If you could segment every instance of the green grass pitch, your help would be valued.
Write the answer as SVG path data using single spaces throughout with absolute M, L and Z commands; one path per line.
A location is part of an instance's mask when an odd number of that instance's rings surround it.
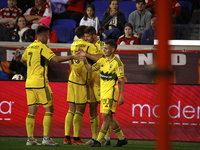
M 111 142 L 111 146 L 97 147 L 84 146 L 72 145 L 63 145 L 63 138 L 53 138 L 54 141 L 60 144 L 60 145 L 55 147 L 47 146 L 25 146 L 27 138 L 25 137 L 1 137 L 0 135 L 0 150 L 65 150 L 63 149 L 72 150 L 118 150 L 116 149 L 125 150 L 154 150 L 155 148 L 155 141 L 149 140 L 128 140 L 129 143 L 126 145 L 122 147 L 112 147 L 116 144 L 117 140 L 118 139 L 112 139 Z M 178 142 L 173 141 L 171 144 L 172 150 L 200 150 L 200 142 Z M 42 141 L 42 137 L 37 137 L 38 142 L 40 142 Z M 85 142 L 89 139 L 83 139 L 84 143 Z

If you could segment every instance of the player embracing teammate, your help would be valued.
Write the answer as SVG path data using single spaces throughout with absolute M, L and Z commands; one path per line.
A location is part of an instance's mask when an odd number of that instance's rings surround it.
M 118 81 L 120 81 L 120 94 L 118 103 L 120 105 L 124 103 L 124 66 L 120 59 L 115 56 L 114 53 L 117 47 L 116 41 L 112 40 L 107 41 L 104 49 L 104 42 L 100 41 L 97 37 L 95 29 L 91 27 L 80 26 L 76 28 L 75 33 L 79 39 L 73 42 L 71 46 L 71 53 L 75 54 L 76 51 L 81 51 L 82 55 L 85 55 L 86 59 L 83 61 L 79 61 L 73 60 L 72 65 L 71 64 L 72 70 L 69 78 L 68 89 L 68 96 L 67 100 L 69 103 L 69 109 L 65 121 L 65 133 L 64 144 L 81 145 L 89 145 L 92 147 L 99 147 L 103 145 L 104 138 L 109 130 L 110 125 L 119 139 L 116 145 L 118 148 L 128 143 L 117 121 L 113 116 L 115 112 L 116 108 L 116 103 L 118 99 Z M 89 103 L 90 109 L 90 119 L 91 123 L 92 139 L 85 143 L 81 140 L 80 136 L 80 132 L 82 123 L 82 117 L 85 111 L 85 107 L 87 103 Z M 103 118 L 103 123 L 100 131 L 98 134 L 99 120 L 97 111 L 97 107 L 99 100 L 101 104 L 100 108 Z M 71 141 L 70 132 L 72 124 L 74 128 L 73 138 Z

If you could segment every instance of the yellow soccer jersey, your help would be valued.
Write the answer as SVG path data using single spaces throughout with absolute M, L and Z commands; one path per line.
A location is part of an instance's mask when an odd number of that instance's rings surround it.
M 72 82 L 73 83 L 82 85 L 87 84 L 88 77 L 88 73 L 84 65 L 84 62 L 82 61 L 76 60 L 72 60 L 72 70 L 69 77 L 69 82 Z M 97 50 L 98 49 L 94 46 L 95 45 L 90 43 L 86 41 L 83 40 L 83 39 L 79 39 L 75 41 L 71 44 L 70 50 L 71 48 L 71 54 L 75 54 L 76 52 L 79 48 L 84 50 L 86 52 L 92 54 L 96 54 Z
M 27 67 L 27 75 L 26 84 L 26 88 L 41 88 L 45 87 L 47 82 L 48 82 L 47 74 L 48 68 L 47 63 L 51 58 L 55 56 L 55 55 L 48 46 L 44 44 L 39 41 L 35 40 L 34 42 L 27 47 L 22 57 L 23 60 L 26 61 Z
M 101 99 L 105 99 L 107 98 L 117 100 L 118 98 L 118 79 L 124 77 L 124 65 L 118 57 L 114 56 L 112 60 L 108 60 L 108 59 L 104 57 L 98 60 L 93 66 L 96 70 L 100 70 L 100 84 L 101 86 L 100 91 Z
M 100 54 L 104 54 L 104 50 L 103 52 L 104 48 L 105 42 L 104 42 L 100 40 L 98 40 L 95 44 L 95 45 L 97 48 L 97 52 L 95 53 Z
M 91 77 L 90 80 L 93 84 L 98 85 L 100 84 L 100 72 L 99 71 L 95 71 L 91 73 Z M 104 48 L 105 42 L 98 40 L 95 44 L 95 45 L 97 49 L 96 54 L 104 54 L 104 50 L 103 52 Z M 90 64 L 92 64 L 96 63 L 94 62 L 92 63 Z

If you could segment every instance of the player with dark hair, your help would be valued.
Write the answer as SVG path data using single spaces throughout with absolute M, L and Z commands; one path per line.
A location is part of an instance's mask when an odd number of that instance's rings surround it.
M 150 22 L 152 14 L 147 10 L 145 8 L 145 2 L 146 4 L 145 0 L 136 0 L 136 7 L 137 9 L 131 13 L 129 15 L 128 22 L 132 24 L 133 28 L 133 34 L 137 36 L 140 39 L 144 31 L 145 30 L 149 28 L 150 26 Z
M 85 66 L 89 72 L 100 70 L 100 95 L 101 99 L 100 112 L 102 113 L 103 123 L 97 139 L 91 146 L 92 147 L 100 147 L 106 133 L 109 128 L 110 124 L 115 133 L 119 139 L 118 138 L 118 142 L 115 146 L 120 147 L 127 144 L 128 142 L 124 136 L 124 135 L 117 121 L 114 117 L 113 114 L 115 113 L 116 109 L 116 103 L 118 99 L 118 104 L 121 105 L 124 103 L 124 65 L 119 58 L 117 58 L 114 54 L 117 48 L 117 44 L 116 44 L 115 40 L 109 40 L 105 42 L 104 55 L 105 57 L 100 58 L 96 63 L 91 66 L 85 58 L 84 62 Z M 120 83 L 120 90 L 118 90 L 118 79 Z M 118 98 L 118 93 L 120 93 L 120 94 Z
M 79 61 L 73 60 L 71 66 L 72 69 L 69 77 L 68 88 L 67 102 L 69 102 L 69 109 L 65 119 L 65 133 L 64 144 L 81 145 L 85 145 L 85 143 L 81 140 L 80 136 L 80 132 L 82 124 L 82 117 L 85 111 L 85 107 L 88 101 L 90 94 L 88 93 L 89 87 L 89 75 L 84 65 L 83 61 Z M 79 39 L 74 41 L 71 45 L 70 49 L 72 54 L 75 54 L 77 50 L 82 49 L 87 55 L 88 58 L 89 56 L 91 60 L 96 60 L 99 58 L 96 58 L 97 51 L 96 47 L 92 44 L 86 41 L 85 42 L 84 31 L 86 27 L 87 26 L 80 26 L 76 28 L 75 33 L 75 34 Z M 70 131 L 72 126 L 73 123 L 74 131 L 73 140 L 71 141 Z
M 77 53 L 73 55 L 67 56 L 56 56 L 47 45 L 46 45 L 49 38 L 49 33 L 50 29 L 48 27 L 44 26 L 39 26 L 36 30 L 37 40 L 36 40 L 26 48 L 21 60 L 27 67 L 26 91 L 27 98 L 28 112 L 26 119 L 26 127 L 28 138 L 26 145 L 41 145 L 34 137 L 34 119 L 38 109 L 38 104 L 42 104 L 43 105 L 46 112 L 45 113 L 43 120 L 43 139 L 42 144 L 44 145 L 53 146 L 57 146 L 58 144 L 53 141 L 49 136 L 50 136 L 50 130 L 52 123 L 52 117 L 54 109 L 53 106 L 53 94 L 49 85 L 48 82 L 47 71 L 48 67 L 47 63 L 49 59 L 55 62 L 60 62 L 67 61 L 73 59 L 78 59 L 77 61 L 84 58 L 85 57 L 83 57 Z
M 86 141 L 86 145 L 90 145 L 94 143 L 94 142 L 97 138 L 98 134 L 99 124 L 100 123 L 98 114 L 97 109 L 98 104 L 100 101 L 100 73 L 99 71 L 95 71 L 95 72 L 90 73 L 89 88 L 90 86 L 90 99 L 88 100 L 90 111 L 90 119 L 91 125 L 92 139 L 87 142 Z M 104 42 L 99 40 L 97 36 L 95 28 L 92 26 L 88 26 L 84 31 L 85 40 L 95 45 L 97 49 L 98 58 L 101 58 L 103 55 Z M 86 54 L 87 59 L 88 61 L 91 65 L 97 62 L 92 60 L 87 56 L 91 54 Z

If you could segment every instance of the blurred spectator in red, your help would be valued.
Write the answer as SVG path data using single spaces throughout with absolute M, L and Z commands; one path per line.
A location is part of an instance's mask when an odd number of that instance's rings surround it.
M 181 6 L 178 1 L 179 0 L 171 0 L 172 15 L 173 23 L 178 24 L 180 24 L 185 23 L 183 17 L 182 15 L 181 17 Z
M 155 32 L 156 22 L 157 20 L 155 16 L 151 18 L 151 27 L 143 32 L 141 39 L 141 45 L 154 45 Z
M 145 0 L 146 4 L 145 9 L 152 13 L 153 16 L 155 14 L 156 4 L 155 0 Z
M 17 16 L 22 15 L 22 11 L 21 9 L 17 7 L 17 1 L 15 0 L 8 0 L 8 6 L 0 10 L 0 23 L 2 23 L 5 27 L 6 25 L 9 29 L 13 29 L 16 21 Z
M 69 1 L 66 14 L 67 19 L 72 19 L 76 21 L 77 22 L 77 26 L 79 25 L 80 21 L 83 16 L 85 3 L 85 0 L 69 0 Z
M 149 5 L 153 6 L 155 1 L 156 0 L 145 0 L 146 6 Z
M 85 0 L 51 0 L 51 4 L 53 15 L 53 20 L 58 19 L 72 19 L 76 21 L 78 27 L 80 21 L 83 16 L 84 8 L 85 4 Z M 66 10 L 64 10 L 64 7 L 66 7 Z
M 54 30 L 50 30 L 48 43 L 57 43 L 57 38 L 56 31 Z M 51 17 L 49 16 L 44 18 L 43 18 L 39 20 L 39 25 L 43 25 L 49 27 L 50 27 L 51 19 Z
M 24 14 L 25 17 L 28 22 L 27 26 L 28 25 L 30 27 L 32 28 L 30 29 L 36 29 L 38 26 L 38 21 L 43 18 L 49 16 L 50 16 L 51 18 L 52 14 L 50 7 L 46 1 L 44 0 L 35 0 L 35 6 L 31 8 L 28 9 Z
M 133 34 L 133 28 L 131 24 L 130 23 L 126 23 L 124 27 L 124 35 L 120 36 L 117 41 L 117 44 L 120 45 L 139 45 L 139 39 L 135 36 Z
M 24 16 L 18 16 L 16 20 L 16 28 L 12 31 L 11 32 L 11 41 L 22 42 L 33 42 L 34 40 L 35 31 L 31 29 L 28 26 L 27 28 L 26 21 L 26 20 Z
M 51 0 L 50 5 L 51 3 L 52 17 L 52 21 L 54 21 L 56 19 L 65 19 L 66 15 L 65 17 L 66 10 L 67 11 L 66 9 L 68 5 L 69 0 Z
M 180 16 L 181 14 L 181 7 L 178 1 L 179 0 L 171 0 L 172 12 L 172 17 L 175 18 Z

